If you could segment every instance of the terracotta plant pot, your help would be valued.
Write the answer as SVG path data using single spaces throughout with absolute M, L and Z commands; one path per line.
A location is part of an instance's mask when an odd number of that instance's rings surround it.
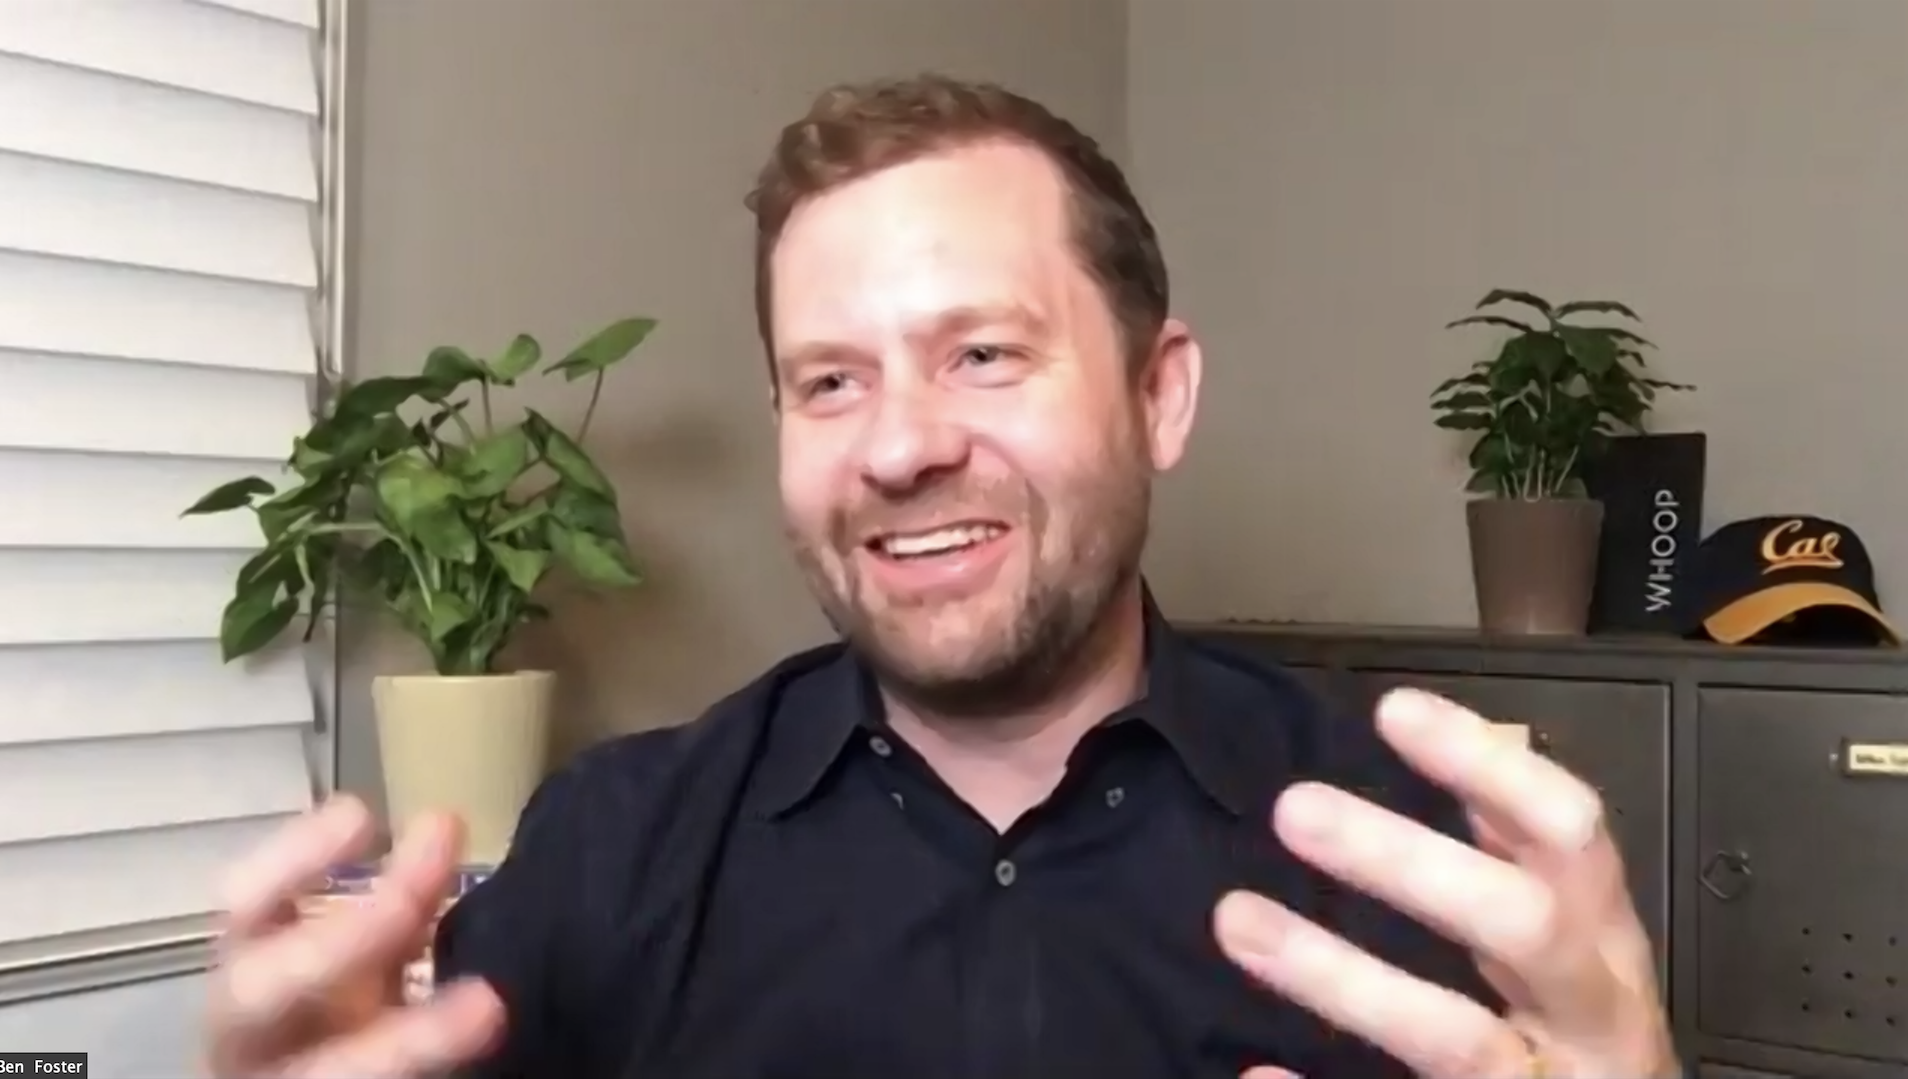
M 521 810 L 546 771 L 555 678 L 551 671 L 536 671 L 482 676 L 382 676 L 374 679 L 373 692 L 387 803 L 392 829 L 400 832 L 407 820 L 429 810 L 460 815 L 468 831 L 464 862 L 475 866 L 496 866 L 509 847 Z
M 1604 510 L 1600 502 L 1587 499 L 1554 499 L 1532 500 L 1486 498 L 1472 501 L 1467 505 L 1467 520 L 1480 630 L 1486 633 L 1520 635 L 1581 635 L 1586 632 L 1596 575 L 1597 557 Z

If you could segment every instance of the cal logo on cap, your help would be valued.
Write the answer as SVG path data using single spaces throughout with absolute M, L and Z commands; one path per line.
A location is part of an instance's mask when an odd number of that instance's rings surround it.
M 1815 535 L 1806 535 L 1809 521 L 1803 518 L 1792 518 L 1769 529 L 1762 540 L 1760 552 L 1765 564 L 1764 575 L 1787 569 L 1808 568 L 1841 569 L 1847 565 L 1835 552 L 1842 539 L 1841 531 L 1831 530 Z

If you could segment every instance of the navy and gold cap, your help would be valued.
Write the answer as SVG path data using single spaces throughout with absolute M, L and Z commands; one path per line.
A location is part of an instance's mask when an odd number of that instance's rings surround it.
M 1871 560 L 1861 540 L 1844 524 L 1812 516 L 1770 516 L 1741 520 L 1721 527 L 1702 542 L 1695 556 L 1685 622 L 1688 633 L 1726 644 L 1769 643 L 1824 643 L 1901 645 L 1902 637 L 1882 611 Z

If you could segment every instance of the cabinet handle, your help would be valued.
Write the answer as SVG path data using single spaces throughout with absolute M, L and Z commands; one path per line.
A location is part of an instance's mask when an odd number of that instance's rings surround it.
M 1748 891 L 1754 879 L 1748 854 L 1738 851 L 1717 851 L 1707 860 L 1698 880 L 1709 893 L 1721 902 L 1730 902 L 1740 897 Z

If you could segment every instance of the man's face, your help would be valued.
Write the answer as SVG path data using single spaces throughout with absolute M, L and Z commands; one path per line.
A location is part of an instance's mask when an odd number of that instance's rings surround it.
M 1108 302 L 1080 265 L 1071 241 L 1067 190 L 1057 168 L 1033 148 L 986 142 L 890 168 L 826 193 L 795 211 L 771 257 L 781 491 L 786 525 L 809 583 L 832 622 L 901 694 L 940 711 L 982 713 L 1036 697 L 1080 649 L 1136 570 L 1146 531 L 1151 473 L 1178 460 L 1196 393 L 1198 354 L 1175 323 L 1153 343 L 1148 371 L 1134 378 Z

